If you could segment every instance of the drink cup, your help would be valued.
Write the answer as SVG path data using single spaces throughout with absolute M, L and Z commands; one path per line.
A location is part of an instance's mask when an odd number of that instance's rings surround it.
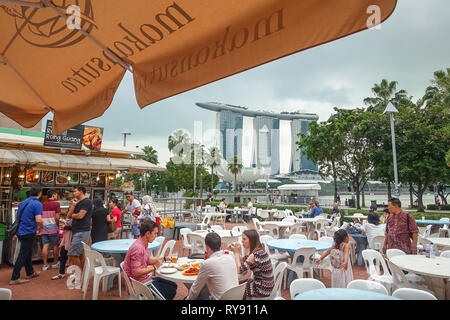
M 423 222 L 425 219 L 425 217 L 423 215 L 422 218 Z
M 178 256 L 178 252 L 173 252 L 171 258 L 171 262 L 175 264 L 176 262 L 177 264 Z

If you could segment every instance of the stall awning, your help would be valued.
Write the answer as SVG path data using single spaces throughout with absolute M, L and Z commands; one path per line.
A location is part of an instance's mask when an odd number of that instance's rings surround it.
M 287 185 L 278 186 L 277 190 L 293 190 L 291 191 L 300 190 L 315 190 L 320 191 L 321 189 L 320 185 L 318 184 L 285 184 Z
M 126 170 L 134 172 L 149 171 L 165 171 L 165 168 L 153 164 L 141 159 L 130 159 L 105 157 L 83 156 L 62 154 L 37 152 L 18 150 L 0 149 L 0 164 L 26 164 L 41 167 L 72 170 L 76 169 L 109 171 Z

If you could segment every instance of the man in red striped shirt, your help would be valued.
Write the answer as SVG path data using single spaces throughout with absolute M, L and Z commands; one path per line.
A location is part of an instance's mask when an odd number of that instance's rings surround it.
M 58 263 L 59 253 L 58 240 L 59 222 L 61 209 L 60 204 L 57 200 L 57 195 L 56 191 L 52 190 L 48 190 L 47 194 L 48 200 L 43 203 L 43 213 L 42 218 L 44 227 L 41 232 L 41 236 L 43 245 L 42 252 L 43 262 L 44 264 L 42 268 L 43 270 L 47 270 L 49 267 L 47 259 L 48 257 L 48 250 L 50 243 L 53 247 L 53 262 L 55 262 L 51 267 L 55 269 L 59 267 L 59 261 Z

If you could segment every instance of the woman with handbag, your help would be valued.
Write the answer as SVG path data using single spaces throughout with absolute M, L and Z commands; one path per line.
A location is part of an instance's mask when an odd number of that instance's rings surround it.
M 110 212 L 111 223 L 109 223 L 108 230 L 108 239 L 120 239 L 121 235 L 122 226 L 121 221 L 121 211 L 119 207 L 118 206 L 118 201 L 116 198 L 112 198 L 109 202 L 108 205 L 111 210 L 112 208 L 111 214 Z
M 102 199 L 97 198 L 93 200 L 94 206 L 94 210 L 92 216 L 92 229 L 91 233 L 92 243 L 95 243 L 100 241 L 104 241 L 108 239 L 108 225 L 107 227 L 108 222 L 112 220 L 109 215 L 108 210 L 104 207 Z

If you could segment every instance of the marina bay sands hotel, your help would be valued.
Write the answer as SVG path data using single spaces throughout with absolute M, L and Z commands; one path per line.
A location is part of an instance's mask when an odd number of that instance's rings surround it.
M 312 113 L 288 112 L 275 113 L 264 111 L 253 111 L 249 110 L 245 107 L 236 106 L 213 102 L 196 103 L 197 106 L 208 110 L 217 112 L 216 119 L 216 126 L 220 133 L 220 137 L 216 137 L 220 142 L 220 149 L 224 159 L 228 161 L 237 156 L 242 160 L 243 119 L 244 116 L 253 117 L 253 129 L 251 166 L 254 168 L 265 168 L 270 167 L 270 175 L 276 175 L 280 174 L 280 137 L 280 120 L 286 120 L 290 121 L 291 133 L 291 153 L 290 158 L 289 173 L 296 174 L 308 173 L 313 174 L 318 172 L 318 167 L 303 155 L 301 150 L 297 150 L 297 146 L 295 143 L 299 139 L 297 135 L 300 133 L 307 133 L 308 122 L 320 119 L 317 115 Z

